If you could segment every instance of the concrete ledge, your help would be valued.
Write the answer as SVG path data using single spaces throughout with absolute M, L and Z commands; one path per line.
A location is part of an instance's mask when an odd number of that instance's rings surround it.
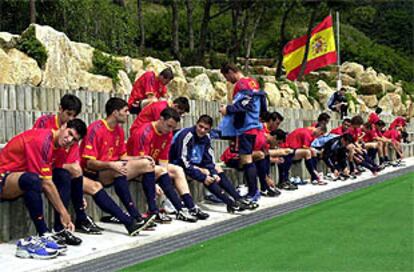
M 193 224 L 175 221 L 171 224 L 158 226 L 155 232 L 144 232 L 136 237 L 128 237 L 122 226 L 109 224 L 101 224 L 106 230 L 102 236 L 79 234 L 84 243 L 78 247 L 70 247 L 67 256 L 63 256 L 53 260 L 45 261 L 14 258 L 15 248 L 14 243 L 0 244 L 0 261 L 2 265 L 2 272 L 37 271 L 114 271 L 136 262 L 140 262 L 175 250 L 179 248 L 233 231 L 272 217 L 290 212 L 337 196 L 339 191 L 345 193 L 377 183 L 408 172 L 412 172 L 414 164 L 414 159 L 407 159 L 407 168 L 388 168 L 376 178 L 365 172 L 355 180 L 332 182 L 325 186 L 303 185 L 296 191 L 284 191 L 279 198 L 261 198 L 260 207 L 256 212 L 245 212 L 241 214 L 231 215 L 225 212 L 225 207 L 221 205 L 214 205 L 202 204 L 203 208 L 210 213 L 211 217 L 207 220 Z

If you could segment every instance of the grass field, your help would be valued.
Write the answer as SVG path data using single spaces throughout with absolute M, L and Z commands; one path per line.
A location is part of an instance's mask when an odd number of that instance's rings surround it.
M 270 219 L 261 223 L 184 249 L 128 268 L 122 271 L 286 271 L 414 271 L 414 172 L 355 192 L 279 217 Z

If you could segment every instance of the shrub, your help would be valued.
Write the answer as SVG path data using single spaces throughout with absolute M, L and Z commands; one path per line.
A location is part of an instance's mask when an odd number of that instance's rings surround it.
M 114 84 L 117 84 L 119 81 L 118 75 L 118 71 L 122 69 L 123 67 L 122 63 L 111 56 L 104 55 L 101 51 L 95 49 L 93 54 L 92 63 L 93 61 L 93 66 L 91 70 L 90 71 L 91 73 L 96 74 L 107 76 L 111 78 L 112 79 Z
M 35 35 L 35 28 L 34 26 L 30 26 L 25 32 L 23 32 L 20 38 L 17 43 L 16 48 L 21 51 L 25 53 L 36 61 L 40 68 L 44 69 L 45 63 L 46 65 L 47 57 L 48 57 L 46 48 L 37 39 Z

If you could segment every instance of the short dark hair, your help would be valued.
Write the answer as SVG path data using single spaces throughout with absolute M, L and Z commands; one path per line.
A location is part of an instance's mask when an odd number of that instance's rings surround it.
M 382 110 L 382 108 L 381 107 L 377 107 L 375 110 L 376 115 L 377 114 L 381 114 Z
M 354 116 L 351 120 L 351 124 L 354 125 L 362 125 L 364 123 L 363 118 L 359 115 Z
M 180 122 L 181 119 L 179 113 L 174 109 L 170 107 L 166 107 L 160 114 L 160 116 L 163 117 L 164 120 L 173 119 L 177 122 Z
M 371 129 L 372 128 L 372 124 L 368 122 L 367 122 L 363 124 L 364 127 L 368 129 Z
M 351 123 L 351 119 L 349 118 L 344 118 L 342 122 L 343 123 L 347 122 Z
M 287 133 L 281 129 L 277 129 L 275 130 L 270 132 L 270 135 L 276 138 L 276 140 L 285 141 Z
M 179 109 L 187 113 L 189 113 L 190 110 L 189 101 L 186 97 L 179 97 L 175 99 L 174 99 L 173 103 L 176 104 Z
M 197 121 L 197 125 L 199 123 L 204 123 L 210 125 L 211 128 L 213 125 L 213 118 L 211 116 L 204 114 L 205 115 L 201 115 Z
M 80 99 L 74 95 L 72 94 L 66 94 L 61 98 L 60 103 L 60 105 L 62 109 L 63 110 L 74 111 L 76 116 L 77 115 L 81 112 L 82 107 L 82 103 Z
M 228 71 L 239 72 L 240 70 L 235 64 L 229 63 L 224 63 L 221 67 L 220 71 L 221 71 L 222 74 L 226 74 L 230 72 Z
M 324 112 L 322 113 L 318 116 L 318 117 L 317 121 L 320 122 L 324 122 L 322 121 L 329 122 L 330 118 L 331 118 L 329 114 Z
M 382 120 L 378 120 L 380 121 L 376 122 L 376 125 L 380 127 L 385 127 L 386 125 L 384 121 Z
M 111 97 L 106 103 L 105 107 L 106 115 L 109 116 L 116 110 L 122 110 L 123 108 L 128 106 L 128 103 L 124 100 L 120 98 L 116 97 Z
M 341 136 L 344 141 L 350 143 L 354 143 L 354 139 L 352 135 L 348 133 L 346 133 Z
M 87 131 L 87 127 L 85 123 L 80 119 L 78 117 L 67 122 L 66 125 L 67 128 L 71 128 L 75 130 L 79 135 L 81 140 L 86 135 Z
M 342 89 L 341 87 L 339 91 L 343 91 L 346 92 L 346 88 L 342 87 Z
M 279 113 L 275 111 L 276 112 L 263 112 L 261 116 L 262 120 L 265 122 L 267 122 L 271 120 L 276 121 L 277 119 L 281 121 L 285 120 L 284 119 L 283 116 Z
M 161 73 L 159 75 L 163 77 L 164 79 L 171 80 L 175 77 L 174 76 L 172 69 L 169 67 L 161 71 Z

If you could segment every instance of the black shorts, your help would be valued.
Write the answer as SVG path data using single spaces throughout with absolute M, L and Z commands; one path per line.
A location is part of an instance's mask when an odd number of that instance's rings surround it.
M 253 153 L 254 148 L 256 139 L 256 135 L 247 134 L 243 134 L 239 136 L 238 136 L 236 140 L 236 141 L 238 148 L 238 154 L 241 155 L 248 155 Z
M 100 182 L 105 189 L 112 186 L 112 183 L 110 184 L 105 185 L 102 183 L 100 181 L 100 173 L 104 171 L 109 170 L 107 169 L 96 171 L 95 171 L 84 169 L 84 171 L 83 176 L 84 176 L 96 182 Z
M 237 170 L 241 169 L 240 168 L 240 160 L 238 159 L 231 159 L 229 160 L 224 164 L 228 167 L 233 168 Z
M 132 114 L 137 115 L 141 112 L 142 108 L 142 100 L 141 102 L 140 100 L 139 105 L 138 107 L 131 106 L 129 110 L 129 113 Z
M 6 180 L 8 176 L 11 173 L 8 172 L 0 174 L 0 196 L 1 196 L 3 190 L 3 188 L 5 185 Z M 0 202 L 2 202 L 2 201 L 1 197 L 0 198 Z

